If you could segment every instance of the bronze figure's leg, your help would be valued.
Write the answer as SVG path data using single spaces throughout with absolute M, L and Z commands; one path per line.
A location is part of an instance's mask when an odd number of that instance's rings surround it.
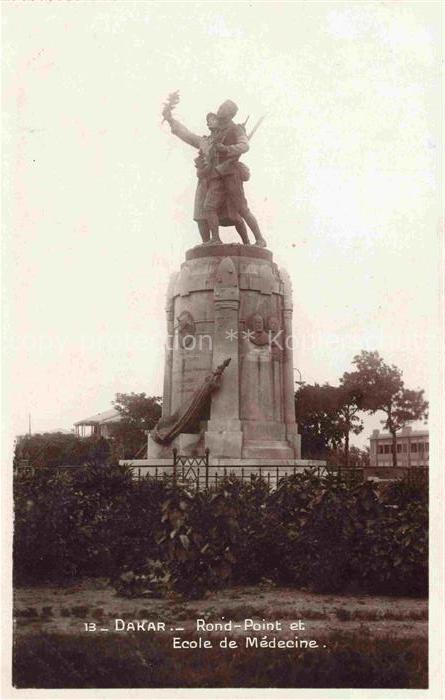
M 204 243 L 208 243 L 210 240 L 210 230 L 208 222 L 205 220 L 200 220 L 197 222 L 202 241 Z
M 218 216 L 217 211 L 212 209 L 213 210 L 207 210 L 207 220 L 211 235 L 211 243 L 223 243 L 219 236 L 219 220 Z
M 208 188 L 203 207 L 210 231 L 212 243 L 222 243 L 222 242 L 219 236 L 219 223 L 218 210 L 224 202 L 224 188 L 221 178 L 211 178 L 208 183 Z
M 261 247 L 267 247 L 267 242 L 263 237 L 259 228 L 258 222 L 255 217 L 247 206 L 243 205 L 240 210 L 240 213 L 244 219 L 254 235 L 255 239 L 255 245 Z
M 267 244 L 260 231 L 258 223 L 248 206 L 244 191 L 243 184 L 238 173 L 232 173 L 224 178 L 224 183 L 227 196 L 228 205 L 232 206 L 236 212 L 242 217 L 254 234 L 255 240 L 255 245 L 266 248 Z M 248 237 L 246 242 L 238 228 L 237 228 L 244 242 L 248 244 Z M 229 213 L 230 216 L 230 208 Z
M 235 222 L 235 227 L 242 240 L 243 244 L 248 245 L 250 244 L 248 236 L 247 229 L 243 220 L 242 220 L 238 222 Z

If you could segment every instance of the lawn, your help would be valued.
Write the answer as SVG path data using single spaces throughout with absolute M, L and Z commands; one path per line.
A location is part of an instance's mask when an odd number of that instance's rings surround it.
M 254 587 L 236 587 L 210 593 L 202 600 L 186 601 L 177 596 L 166 599 L 120 597 L 103 579 L 89 579 L 75 585 L 63 587 L 48 586 L 17 588 L 14 598 L 14 683 L 18 688 L 221 687 L 290 687 L 427 688 L 427 649 L 428 615 L 426 599 L 392 597 L 324 595 L 266 584 Z M 261 640 L 311 640 L 317 645 L 312 648 L 278 648 L 246 647 L 246 637 Z M 196 640 L 211 642 L 210 648 L 174 649 L 173 639 Z M 236 649 L 221 648 L 220 643 L 224 636 L 236 643 Z M 212 626 L 216 622 L 230 624 L 231 630 L 215 632 Z M 197 632 L 197 619 L 203 621 L 213 631 Z M 291 630 L 290 625 L 300 625 L 299 631 Z M 164 623 L 165 630 L 152 631 Z M 263 627 L 273 622 L 274 630 Z

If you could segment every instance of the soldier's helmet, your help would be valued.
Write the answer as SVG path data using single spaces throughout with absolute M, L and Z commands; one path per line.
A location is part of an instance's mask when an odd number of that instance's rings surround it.
M 218 118 L 216 114 L 212 112 L 209 112 L 206 116 L 206 121 L 209 128 L 209 129 L 216 128 L 217 128 L 218 122 Z
M 231 100 L 227 100 L 221 104 L 217 111 L 217 115 L 219 119 L 226 120 L 233 119 L 237 112 L 238 112 L 238 108 L 236 104 Z

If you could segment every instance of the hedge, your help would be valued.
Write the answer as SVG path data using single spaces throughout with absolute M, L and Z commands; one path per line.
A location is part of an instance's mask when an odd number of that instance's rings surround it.
M 35 474 L 22 474 L 15 479 L 14 579 L 18 586 L 46 582 L 62 582 L 86 576 L 109 577 L 123 595 L 163 595 L 172 590 L 190 598 L 202 596 L 208 590 L 230 585 L 254 584 L 266 578 L 275 583 L 326 592 L 361 592 L 404 595 L 426 595 L 428 586 L 428 507 L 426 487 L 421 484 L 414 488 L 401 482 L 379 493 L 368 483 L 352 487 L 333 477 L 318 477 L 308 472 L 285 478 L 274 491 L 260 478 L 245 483 L 229 475 L 215 490 L 193 493 L 180 486 L 148 479 L 134 480 L 126 467 L 105 466 L 75 470 L 36 470 Z

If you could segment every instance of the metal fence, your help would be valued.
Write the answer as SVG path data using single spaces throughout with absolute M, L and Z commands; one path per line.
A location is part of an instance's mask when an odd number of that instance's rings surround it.
M 327 474 L 328 470 L 324 467 L 308 467 L 265 465 L 252 466 L 238 465 L 223 466 L 218 465 L 178 464 L 171 467 L 161 466 L 139 467 L 130 467 L 134 476 L 137 480 L 148 479 L 159 481 L 170 481 L 178 485 L 192 487 L 197 491 L 212 488 L 216 488 L 228 477 L 236 478 L 243 482 L 252 481 L 259 479 L 264 481 L 271 487 L 276 487 L 280 480 L 293 475 L 307 471 L 318 475 Z M 348 475 L 343 474 L 341 478 L 357 478 L 358 470 L 350 470 Z
M 236 478 L 243 482 L 261 479 L 271 488 L 276 488 L 281 480 L 306 472 L 321 477 L 331 477 L 351 485 L 358 484 L 368 480 L 393 481 L 404 478 L 411 482 L 428 481 L 428 467 L 391 467 L 349 466 L 309 466 L 263 464 L 254 466 L 238 465 L 209 465 L 208 455 L 201 457 L 182 457 L 175 454 L 171 465 L 129 466 L 133 477 L 136 481 L 151 480 L 168 482 L 193 489 L 197 491 L 217 488 L 228 476 Z M 30 474 L 43 470 L 60 471 L 71 471 L 86 468 L 81 466 L 35 467 L 29 464 L 17 464 L 14 469 L 14 475 L 26 472 Z
M 145 478 L 157 480 L 168 480 L 179 485 L 193 486 L 196 490 L 215 488 L 225 479 L 230 476 L 243 481 L 252 481 L 257 478 L 265 481 L 269 487 L 275 488 L 282 479 L 301 473 L 308 472 L 317 476 L 331 477 L 351 485 L 358 484 L 368 480 L 384 482 L 393 481 L 404 478 L 411 482 L 428 481 L 428 467 L 376 467 L 351 465 L 347 467 L 334 465 L 318 466 L 309 466 L 264 464 L 253 466 L 231 464 L 230 466 L 209 465 L 208 453 L 203 457 L 179 457 L 175 451 L 172 466 L 138 466 L 130 467 L 135 478 L 139 480 Z

